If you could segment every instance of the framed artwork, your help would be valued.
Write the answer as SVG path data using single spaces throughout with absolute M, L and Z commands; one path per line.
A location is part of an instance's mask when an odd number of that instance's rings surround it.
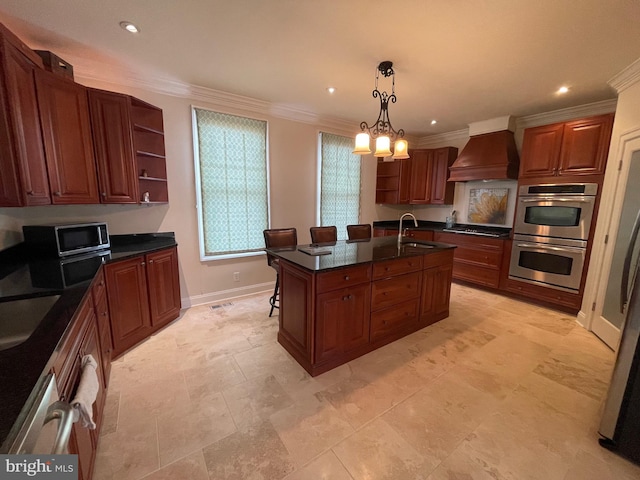
M 468 223 L 506 225 L 507 202 L 509 190 L 508 188 L 478 188 L 469 190 Z

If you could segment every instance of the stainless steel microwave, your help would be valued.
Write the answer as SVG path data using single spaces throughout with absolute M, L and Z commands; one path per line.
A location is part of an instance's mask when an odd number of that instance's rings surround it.
M 23 226 L 24 241 L 28 248 L 35 252 L 62 257 L 104 249 L 111 247 L 106 222 L 92 222 L 92 223 L 57 225 L 37 225 Z

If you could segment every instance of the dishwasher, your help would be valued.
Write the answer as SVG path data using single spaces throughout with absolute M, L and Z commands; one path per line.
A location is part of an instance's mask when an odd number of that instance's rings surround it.
M 12 454 L 66 454 L 74 417 L 71 405 L 60 400 L 58 393 L 54 374 L 47 374 L 36 394 L 31 408 L 28 412 L 23 424 L 8 452 Z

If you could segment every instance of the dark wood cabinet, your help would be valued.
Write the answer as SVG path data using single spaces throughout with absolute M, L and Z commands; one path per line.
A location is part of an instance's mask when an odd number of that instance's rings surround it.
M 133 130 L 130 112 L 130 100 L 128 96 L 122 94 L 94 89 L 88 89 L 88 94 L 95 153 L 96 157 L 101 203 L 139 203 L 137 171 L 134 154 L 133 139 Z
M 500 285 L 501 273 L 503 259 L 504 239 L 440 232 L 435 232 L 434 241 L 451 244 L 458 246 L 454 252 L 453 270 L 452 274 L 454 279 L 461 280 L 483 286 L 497 289 Z
M 130 96 L 131 108 L 131 117 L 133 125 L 133 137 L 138 179 L 140 199 L 142 203 L 168 203 L 168 189 L 164 137 L 163 114 L 161 109 L 136 98 Z
M 40 117 L 38 109 L 34 72 L 42 66 L 41 59 L 0 24 L 0 112 L 0 207 L 45 205 L 51 203 Z
M 387 162 L 379 161 L 377 166 L 376 189 L 376 204 L 453 204 L 455 184 L 447 181 L 450 165 L 454 162 L 457 155 L 457 149 L 453 147 L 444 147 L 437 149 L 420 149 L 408 151 L 412 158 Z
M 449 259 L 449 263 L 433 266 L 426 266 L 423 271 L 422 290 L 420 309 L 420 320 L 422 327 L 433 323 L 439 319 L 448 317 L 449 312 L 450 290 L 453 269 Z M 453 252 L 447 252 L 448 255 L 453 256 Z
M 316 341 L 315 356 L 315 361 L 320 362 L 348 352 L 369 342 L 370 296 L 369 284 L 367 283 L 325 293 L 318 295 L 316 301 L 316 326 L 315 337 Z
M 456 159 L 458 150 L 453 147 L 445 147 L 434 150 L 433 167 L 431 178 L 432 183 L 431 190 L 431 204 L 448 205 L 453 204 L 455 187 L 455 182 L 447 182 L 449 174 L 449 168 Z
M 75 397 L 82 373 L 82 360 L 84 356 L 91 355 L 98 365 L 96 369 L 99 387 L 93 407 L 93 419 L 96 425 L 96 430 L 90 430 L 84 427 L 78 422 L 73 425 L 69 445 L 69 454 L 78 454 L 79 472 L 78 479 L 89 480 L 92 475 L 97 446 L 102 420 L 102 414 L 106 397 L 106 383 L 102 367 L 103 361 L 98 332 L 98 327 L 92 295 L 88 293 L 81 303 L 74 316 L 68 333 L 63 340 L 53 364 L 52 370 L 56 375 L 56 381 L 60 396 L 63 401 L 72 402 Z
M 98 335 L 102 358 L 102 366 L 104 381 L 104 387 L 108 389 L 108 384 L 110 376 L 113 345 L 111 333 L 111 327 L 106 290 L 106 284 L 104 276 L 104 270 L 100 269 L 92 284 L 91 293 L 93 299 L 98 328 Z
M 177 248 L 173 247 L 148 254 L 121 261 L 110 263 L 105 266 L 105 276 L 108 295 L 108 302 L 113 344 L 113 357 L 116 357 L 143 340 L 158 329 L 179 316 L 180 308 L 180 297 L 177 255 Z
M 548 125 L 526 129 L 524 133 L 519 178 L 546 181 L 553 181 L 553 177 L 578 177 L 586 175 L 600 175 L 604 174 L 613 123 L 613 114 L 606 114 L 568 122 Z
M 173 247 L 146 255 L 147 275 L 151 321 L 152 327 L 160 327 L 165 325 L 179 316 L 181 304 L 178 267 L 177 248 Z
M 53 204 L 92 204 L 99 203 L 97 180 L 86 88 L 72 81 L 43 70 L 36 70 L 35 74 L 39 109 L 41 118 L 49 181 Z
M 107 264 L 105 268 L 105 273 L 108 295 L 108 300 L 114 348 L 113 355 L 116 357 L 146 338 L 153 332 L 149 308 L 148 293 L 146 274 L 146 263 L 143 255 L 126 260 Z

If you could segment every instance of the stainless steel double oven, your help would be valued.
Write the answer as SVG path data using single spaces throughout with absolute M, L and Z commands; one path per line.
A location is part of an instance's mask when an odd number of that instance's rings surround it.
M 574 293 L 578 292 L 586 257 L 586 250 L 595 207 L 598 185 L 593 183 L 523 185 L 519 189 L 509 276 L 511 278 Z

